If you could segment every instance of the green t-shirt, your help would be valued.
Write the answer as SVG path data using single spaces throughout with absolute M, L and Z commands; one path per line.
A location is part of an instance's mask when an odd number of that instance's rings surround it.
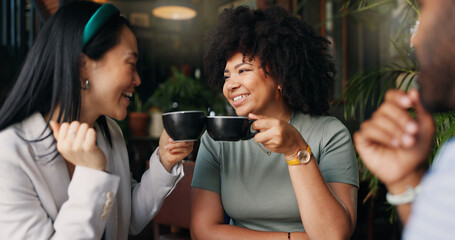
M 235 142 L 215 141 L 204 132 L 197 156 L 195 170 L 191 187 L 199 188 L 220 193 L 224 210 L 231 218 L 231 224 L 250 229 L 262 231 L 274 231 L 289 232 L 304 231 L 299 212 L 297 202 L 289 175 L 288 166 L 282 153 L 272 153 L 269 157 L 264 153 L 253 139 Z M 349 131 L 341 122 L 334 117 L 326 116 L 312 116 L 301 113 L 293 113 L 290 122 L 302 135 L 305 140 L 310 146 L 324 178 L 326 182 L 337 182 L 350 184 L 358 187 L 359 183 L 356 158 Z

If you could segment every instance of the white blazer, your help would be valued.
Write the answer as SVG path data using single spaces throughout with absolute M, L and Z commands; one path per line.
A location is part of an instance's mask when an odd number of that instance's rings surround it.
M 155 150 L 150 159 L 150 169 L 144 173 L 139 184 L 131 178 L 127 150 L 120 128 L 112 119 L 106 118 L 112 139 L 112 149 L 107 143 L 99 130 L 97 130 L 97 144 L 106 155 L 107 163 L 106 169 L 108 173 L 83 167 L 77 166 L 70 182 L 66 163 L 56 150 L 56 143 L 41 113 L 35 113 L 20 123 L 15 124 L 0 132 L 0 239 L 34 239 L 100 239 L 105 230 L 106 239 L 127 239 L 129 234 L 137 234 L 148 224 L 158 211 L 164 200 L 183 176 L 183 168 L 181 163 L 176 164 L 171 173 L 167 172 L 161 164 Z

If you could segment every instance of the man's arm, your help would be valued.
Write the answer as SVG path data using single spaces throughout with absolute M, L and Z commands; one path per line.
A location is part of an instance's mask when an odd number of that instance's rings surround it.
M 389 192 L 394 195 L 402 194 L 409 187 L 415 187 L 419 184 L 424 173 L 422 166 L 427 158 L 431 149 L 435 129 L 432 115 L 425 110 L 420 102 L 418 91 L 412 90 L 408 94 L 397 90 L 388 90 L 385 100 L 371 118 L 362 124 L 359 131 L 355 133 L 354 137 L 355 147 L 366 167 L 382 181 L 386 186 Z M 403 222 L 406 223 L 410 210 L 410 204 L 404 204 L 398 207 L 398 211 Z M 412 108 L 415 108 L 416 116 L 415 120 L 407 111 Z

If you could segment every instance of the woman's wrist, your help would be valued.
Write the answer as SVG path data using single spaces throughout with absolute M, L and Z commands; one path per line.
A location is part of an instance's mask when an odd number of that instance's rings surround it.
M 295 148 L 291 151 L 289 153 L 285 154 L 284 155 L 285 160 L 292 160 L 297 158 L 298 156 L 299 151 L 304 150 L 302 149 L 307 149 L 308 145 L 306 144 L 299 144 L 299 146 Z
M 103 171 L 105 171 L 106 165 L 106 161 L 104 158 L 103 160 L 97 161 L 91 161 L 81 162 L 73 165 L 77 166 L 78 165 L 89 168 L 96 170 Z
M 161 156 L 161 151 L 160 153 L 161 148 L 158 148 L 157 156 L 159 161 L 166 170 L 167 171 L 170 173 L 171 173 L 173 166 L 174 168 L 175 162 L 173 163 L 171 163 L 165 159 Z

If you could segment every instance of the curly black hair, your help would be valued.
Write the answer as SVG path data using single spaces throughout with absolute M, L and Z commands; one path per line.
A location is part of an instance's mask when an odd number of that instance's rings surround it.
M 204 57 L 204 69 L 209 85 L 218 90 L 222 89 L 224 82 L 224 70 L 227 62 L 235 53 L 240 52 L 251 60 L 257 57 L 261 62 L 261 66 L 267 74 L 273 77 L 282 88 L 282 94 L 291 109 L 314 115 L 322 115 L 327 114 L 333 90 L 333 80 L 335 69 L 331 56 L 327 54 L 327 45 L 329 41 L 315 32 L 309 25 L 302 20 L 289 14 L 285 9 L 278 7 L 271 7 L 264 11 L 260 10 L 253 10 L 244 6 L 226 9 L 219 15 L 219 22 L 207 35 L 208 44 Z

